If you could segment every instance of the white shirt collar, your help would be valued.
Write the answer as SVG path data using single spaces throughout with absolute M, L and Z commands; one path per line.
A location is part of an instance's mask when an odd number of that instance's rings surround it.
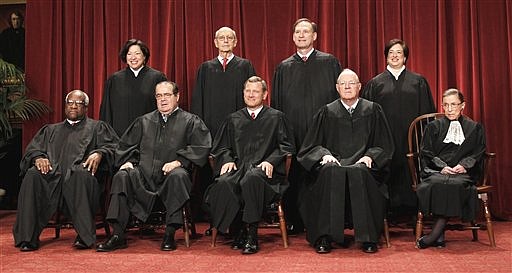
M 393 76 L 394 76 L 397 81 L 400 75 L 405 69 L 405 65 L 400 68 L 401 69 L 397 69 L 391 68 L 388 64 L 386 68 Z
M 235 55 L 233 53 L 229 53 L 231 54 L 227 57 L 227 63 L 228 63 L 233 59 Z M 222 65 L 224 57 L 220 55 L 219 54 L 218 58 L 219 61 Z
M 350 106 L 349 106 L 345 103 L 344 102 L 344 101 L 340 99 L 340 100 L 342 104 L 348 112 L 349 107 L 350 108 L 351 108 L 355 109 L 358 103 L 359 99 L 359 97 L 354 104 Z
M 66 119 L 66 120 L 70 125 L 74 125 L 80 122 L 82 120 L 71 121 L 73 120 Z
M 309 58 L 309 57 L 312 53 L 314 50 L 314 48 L 312 48 L 309 52 L 304 55 L 297 51 L 297 53 L 302 59 L 305 55 L 305 57 Z
M 137 77 L 139 73 L 142 69 L 144 66 L 141 66 L 139 69 L 135 70 L 130 67 L 129 67 L 132 72 L 134 73 L 135 77 Z
M 255 117 L 257 117 L 259 113 L 260 113 L 263 108 L 263 105 L 261 105 L 258 109 L 254 110 L 250 110 L 248 107 L 247 110 L 249 114 L 250 116 L 252 112 L 253 113 L 255 114 Z

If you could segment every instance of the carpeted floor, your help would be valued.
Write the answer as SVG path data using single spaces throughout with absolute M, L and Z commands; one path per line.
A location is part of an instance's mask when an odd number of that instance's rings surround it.
M 254 255 L 246 256 L 230 249 L 227 241 L 219 236 L 217 248 L 210 247 L 210 237 L 202 236 L 193 240 L 190 249 L 184 246 L 183 233 L 177 232 L 178 250 L 173 252 L 161 252 L 159 247 L 162 234 L 141 237 L 134 231 L 128 234 L 128 248 L 109 253 L 98 253 L 93 250 L 75 250 L 71 246 L 76 233 L 71 229 L 63 230 L 60 239 L 53 239 L 54 231 L 46 228 L 41 237 L 42 245 L 38 251 L 25 253 L 14 247 L 11 231 L 15 216 L 15 211 L 0 211 L 0 273 L 13 272 L 512 272 L 512 222 L 495 222 L 497 249 L 489 246 L 486 232 L 479 232 L 480 242 L 471 242 L 471 231 L 457 231 L 447 232 L 447 247 L 443 249 L 432 248 L 420 251 L 414 247 L 412 230 L 394 227 L 391 228 L 391 248 L 382 247 L 376 254 L 364 254 L 357 245 L 352 244 L 347 248 L 334 249 L 330 254 L 322 255 L 316 254 L 304 239 L 304 235 L 290 236 L 290 246 L 287 250 L 283 248 L 278 230 L 261 230 L 260 235 L 260 252 Z M 200 222 L 197 226 L 199 232 L 203 234 L 208 225 Z M 105 238 L 103 230 L 98 230 L 98 240 L 102 242 Z

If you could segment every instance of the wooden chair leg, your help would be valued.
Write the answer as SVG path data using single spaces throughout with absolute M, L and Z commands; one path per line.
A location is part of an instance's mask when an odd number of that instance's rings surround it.
M 486 192 L 485 194 L 481 194 L 481 199 L 483 203 L 484 208 L 484 212 L 486 220 L 487 231 L 491 247 L 496 247 L 495 239 L 494 234 L 490 211 L 488 207 L 487 196 Z
M 184 205 L 182 209 L 183 221 L 184 236 L 185 238 L 185 244 L 187 248 L 190 247 L 190 243 L 189 226 L 189 222 L 187 212 L 185 207 Z
M 385 218 L 384 221 L 384 235 L 386 243 L 387 248 L 390 248 L 391 246 L 389 232 L 389 228 L 387 218 Z
M 217 228 L 213 227 L 211 227 L 211 237 L 212 235 L 211 242 L 211 247 L 215 247 L 216 245 L 216 240 L 218 231 Z
M 423 230 L 423 221 L 422 223 L 423 218 L 423 214 L 419 211 L 418 210 L 417 218 L 416 229 L 415 236 L 416 241 L 421 237 Z
M 286 223 L 284 215 L 284 212 L 282 208 L 282 202 L 281 199 L 278 203 L 278 212 L 279 222 L 284 248 L 288 248 L 288 237 L 287 232 Z

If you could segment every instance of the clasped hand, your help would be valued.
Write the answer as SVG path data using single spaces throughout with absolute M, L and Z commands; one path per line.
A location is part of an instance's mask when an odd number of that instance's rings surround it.
M 441 171 L 441 174 L 462 174 L 467 173 L 467 170 L 461 165 L 459 164 L 452 168 L 448 166 L 444 167 Z

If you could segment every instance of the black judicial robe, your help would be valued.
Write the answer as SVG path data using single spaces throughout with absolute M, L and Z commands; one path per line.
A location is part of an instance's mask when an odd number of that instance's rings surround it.
M 425 214 L 431 213 L 448 217 L 456 216 L 468 221 L 475 219 L 477 210 L 477 194 L 475 184 L 481 176 L 483 159 L 486 147 L 485 135 L 483 126 L 467 117 L 461 116 L 459 119 L 464 133 L 465 139 L 461 145 L 443 142 L 450 124 L 450 120 L 446 118 L 435 120 L 428 124 L 426 128 L 420 152 L 421 172 L 421 182 L 418 186 L 417 191 L 420 209 Z M 446 166 L 454 167 L 458 164 L 462 165 L 467 170 L 467 174 L 445 175 L 439 172 Z
M 81 175 L 85 170 L 82 164 L 91 154 L 98 152 L 102 154 L 102 158 L 98 171 L 111 172 L 114 160 L 114 150 L 118 141 L 118 137 L 112 128 L 104 122 L 86 118 L 72 127 L 67 121 L 55 124 L 46 125 L 39 130 L 27 147 L 25 154 L 20 164 L 21 173 L 24 177 L 19 193 L 17 217 L 13 230 L 16 246 L 25 240 L 35 244 L 40 233 L 56 210 L 59 204 L 59 199 L 63 196 L 75 228 L 84 242 L 89 245 L 95 243 L 95 227 L 94 216 L 98 208 L 102 187 L 88 171 L 86 175 Z M 41 175 L 34 165 L 35 160 L 41 156 L 49 159 L 53 168 L 47 175 Z
M 182 167 L 190 172 L 193 164 L 200 166 L 205 164 L 211 148 L 211 138 L 208 128 L 198 116 L 178 108 L 168 116 L 167 122 L 164 122 L 159 111 L 155 110 L 136 119 L 130 126 L 122 137 L 115 155 L 116 167 L 118 168 L 126 162 L 131 162 L 134 166 L 134 170 L 129 171 L 131 187 L 136 196 L 127 196 L 129 209 L 138 218 L 145 221 L 150 213 L 157 195 L 160 195 L 164 200 L 166 193 L 161 193 L 165 178 L 161 168 L 166 163 L 178 160 L 182 163 Z M 187 185 L 187 192 L 174 193 L 179 200 L 167 200 L 179 207 L 187 201 L 191 185 Z M 125 191 L 113 183 L 111 192 L 112 196 Z M 110 215 L 111 209 L 109 209 L 108 219 L 116 218 Z
M 246 174 L 263 161 L 271 163 L 274 167 L 272 180 L 265 177 L 265 181 L 273 189 L 273 195 L 284 192 L 289 183 L 284 179 L 285 171 L 285 158 L 287 154 L 295 154 L 295 147 L 289 126 L 283 113 L 265 105 L 258 115 L 253 121 L 245 108 L 229 115 L 217 133 L 212 150 L 215 160 L 215 168 L 214 173 L 218 175 L 222 166 L 228 162 L 235 162 L 237 170 L 223 175 L 215 180 L 217 181 L 209 187 L 205 195 L 205 202 L 212 208 L 219 208 L 211 211 L 213 226 L 224 232 L 226 231 L 241 207 L 239 200 L 240 190 L 240 183 Z M 218 179 L 227 179 L 232 187 L 227 191 L 217 187 Z M 273 200 L 264 200 L 270 202 Z
M 191 112 L 198 115 L 205 123 L 209 129 L 213 137 L 215 137 L 217 130 L 228 115 L 246 106 L 243 97 L 244 82 L 250 77 L 256 75 L 255 69 L 249 60 L 240 57 L 234 56 L 232 60 L 227 64 L 226 71 L 224 71 L 222 65 L 217 58 L 202 63 L 198 69 L 191 104 Z
M 276 109 L 284 112 L 289 120 L 294 132 L 296 146 L 300 147 L 308 129 L 309 129 L 314 115 L 322 106 L 334 100 L 339 97 L 335 87 L 337 79 L 341 71 L 341 66 L 339 62 L 333 55 L 316 50 L 314 50 L 306 62 L 302 61 L 297 53 L 284 60 L 278 65 L 275 71 L 273 81 L 273 86 L 271 96 L 271 106 Z
M 388 196 L 385 181 L 387 177 L 389 163 L 394 149 L 391 134 L 381 107 L 377 104 L 364 99 L 360 99 L 351 117 L 339 99 L 321 108 L 315 116 L 297 157 L 300 163 L 317 177 L 316 181 L 308 183 L 302 192 L 303 200 L 300 206 L 300 211 L 306 227 L 308 240 L 312 245 L 320 236 L 329 235 L 333 241 L 343 242 L 343 230 L 345 226 L 344 212 L 345 196 L 345 186 L 349 191 L 356 241 L 369 242 L 377 242 L 382 229 L 386 205 L 385 201 Z M 332 155 L 340 162 L 341 166 L 334 164 L 326 164 L 322 167 L 319 163 L 324 155 Z M 355 164 L 363 156 L 372 157 L 373 163 L 371 170 L 362 164 Z
M 382 106 L 392 133 L 395 147 L 395 151 L 391 164 L 391 171 L 389 181 L 390 198 L 392 207 L 406 206 L 409 207 L 416 207 L 416 197 L 414 192 L 411 187 L 412 183 L 407 163 L 406 154 L 408 150 L 408 143 L 407 136 L 409 125 L 414 119 L 422 114 L 436 112 L 436 110 L 429 85 L 425 78 L 420 75 L 405 69 L 400 75 L 398 80 L 387 70 L 376 76 L 367 83 L 361 93 L 361 97 L 378 103 Z
M 154 97 L 156 84 L 167 80 L 165 75 L 161 72 L 149 67 L 144 66 L 136 77 L 129 67 L 114 73 L 106 80 L 100 110 L 100 119 L 111 125 L 120 137 L 128 127 L 137 117 L 155 110 L 156 108 L 156 101 Z

